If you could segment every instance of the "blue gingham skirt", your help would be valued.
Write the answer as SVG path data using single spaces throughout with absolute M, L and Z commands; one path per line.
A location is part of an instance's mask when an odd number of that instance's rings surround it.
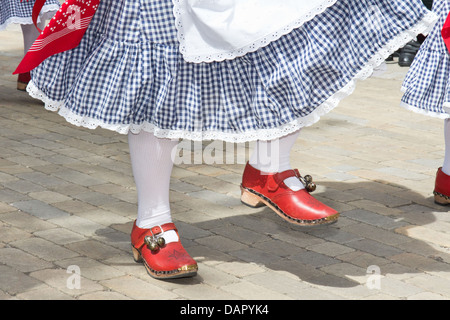
M 152 132 L 158 137 L 191 139 L 195 140 L 214 139 L 237 142 L 274 139 L 315 123 L 320 117 L 336 107 L 339 101 L 352 92 L 356 79 L 363 79 L 371 75 L 373 68 L 382 63 L 387 56 L 421 32 L 432 22 L 434 17 L 422 4 L 421 0 L 341 0 L 297 29 L 255 52 L 232 60 L 199 64 L 185 62 L 179 50 L 171 0 L 103 0 L 81 44 L 76 48 L 49 58 L 32 72 L 32 81 L 27 87 L 31 95 L 44 101 L 47 109 L 57 111 L 74 125 L 91 128 L 102 127 L 122 133 L 145 131 Z
M 36 0 L 23 0 L 21 3 L 21 0 L 0 0 L 0 30 L 5 29 L 7 25 L 11 23 L 24 24 L 32 24 L 32 11 L 35 1 Z M 47 0 L 43 8 L 42 7 L 41 15 L 48 14 L 44 19 L 48 19 L 59 9 L 60 5 L 59 0 Z
M 404 94 L 402 98 L 402 106 L 414 111 L 431 116 L 441 118 L 449 118 L 450 102 L 450 55 L 441 35 L 441 31 L 450 10 L 450 0 L 434 0 L 433 5 L 433 9 L 439 16 L 439 20 L 421 47 L 409 70 L 402 87 Z

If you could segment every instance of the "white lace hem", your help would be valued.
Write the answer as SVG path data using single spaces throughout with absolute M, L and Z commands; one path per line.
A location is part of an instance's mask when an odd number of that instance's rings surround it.
M 39 23 L 43 20 L 48 20 L 52 18 L 60 8 L 59 6 L 55 4 L 50 4 L 52 5 L 46 5 L 42 8 L 41 13 L 39 17 L 37 22 Z M 22 25 L 33 24 L 32 17 L 9 17 L 4 23 L 0 25 L 0 31 L 4 30 L 10 24 L 18 24 Z
M 271 33 L 261 36 L 244 46 L 227 50 L 218 50 L 221 52 L 216 52 L 212 49 L 208 53 L 196 54 L 191 54 L 192 50 L 188 47 L 186 39 L 186 30 L 185 30 L 182 18 L 186 10 L 183 6 L 186 0 L 173 0 L 174 7 L 173 11 L 175 18 L 175 22 L 179 44 L 180 44 L 179 49 L 185 60 L 186 61 L 196 63 L 220 61 L 229 60 L 246 55 L 268 45 L 272 42 L 300 27 L 306 22 L 312 19 L 319 14 L 323 13 L 326 9 L 336 3 L 337 0 L 324 0 L 308 12 L 304 13 L 294 21 L 284 26 L 280 29 L 271 32 Z
M 449 102 L 443 104 L 443 108 L 446 113 L 435 112 L 413 106 L 404 102 L 400 102 L 400 106 L 406 109 L 415 113 L 427 116 L 434 117 L 432 118 L 446 119 L 450 118 L 450 103 L 447 103 Z M 402 86 L 401 91 L 401 92 L 405 93 L 407 91 L 406 87 Z
M 273 140 L 297 131 L 302 128 L 315 124 L 321 117 L 337 107 L 340 101 L 351 94 L 355 90 L 357 80 L 364 80 L 371 76 L 375 68 L 382 64 L 390 54 L 407 43 L 418 34 L 428 32 L 438 17 L 432 12 L 429 12 L 421 21 L 411 28 L 404 31 L 391 40 L 373 56 L 360 72 L 341 89 L 335 93 L 309 115 L 297 119 L 291 122 L 272 129 L 264 129 L 242 132 L 198 131 L 194 132 L 181 130 L 161 129 L 147 122 L 142 124 L 108 124 L 93 118 L 81 116 L 74 113 L 64 105 L 64 101 L 55 101 L 50 99 L 40 90 L 36 87 L 32 81 L 28 85 L 27 90 L 31 96 L 45 102 L 45 109 L 55 112 L 59 110 L 59 114 L 65 118 L 71 124 L 92 129 L 99 127 L 117 132 L 121 134 L 126 134 L 131 131 L 133 133 L 138 133 L 142 130 L 149 132 L 160 138 L 181 139 L 185 139 L 197 141 L 206 140 L 220 140 L 228 142 L 239 143 L 260 140 Z

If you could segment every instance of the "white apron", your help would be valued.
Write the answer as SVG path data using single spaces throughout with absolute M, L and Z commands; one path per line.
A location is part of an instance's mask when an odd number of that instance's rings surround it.
M 338 0 L 173 0 L 180 50 L 187 62 L 210 62 L 236 58 L 265 46 L 273 41 L 290 32 L 334 4 Z

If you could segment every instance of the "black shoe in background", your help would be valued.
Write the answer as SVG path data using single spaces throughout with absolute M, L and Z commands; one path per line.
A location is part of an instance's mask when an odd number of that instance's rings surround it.
M 390 62 L 394 61 L 394 58 L 398 58 L 400 53 L 400 50 L 402 49 L 400 49 L 398 50 L 393 53 L 387 58 L 385 60 L 386 62 Z
M 398 64 L 403 67 L 409 67 L 412 63 L 421 45 L 418 41 L 413 40 L 406 44 L 400 51 Z

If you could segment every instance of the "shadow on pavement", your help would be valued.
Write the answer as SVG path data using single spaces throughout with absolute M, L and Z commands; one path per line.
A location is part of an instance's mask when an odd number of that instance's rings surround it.
M 421 204 L 413 202 L 396 208 L 397 215 L 377 213 L 363 209 L 354 209 L 342 212 L 339 222 L 330 225 L 314 227 L 300 227 L 289 224 L 277 216 L 268 208 L 255 209 L 256 213 L 252 213 L 244 206 L 245 214 L 193 223 L 186 222 L 193 211 L 188 211 L 175 215 L 175 220 L 186 248 L 200 263 L 212 266 L 231 263 L 254 264 L 273 271 L 280 271 L 295 277 L 304 282 L 325 287 L 347 288 L 365 284 L 373 266 L 378 267 L 382 277 L 388 275 L 396 276 L 408 274 L 431 273 L 443 271 L 448 272 L 450 259 L 448 237 L 444 227 L 440 230 L 438 220 L 446 224 L 450 221 L 447 208 L 434 205 L 432 198 L 424 198 L 409 190 L 409 194 Z M 353 183 L 347 190 L 372 190 L 374 182 Z M 194 284 L 203 282 L 201 266 L 198 277 L 173 281 L 180 284 Z M 125 225 L 112 227 L 122 230 L 131 229 L 131 222 Z M 336 187 L 334 182 L 320 183 L 328 188 Z M 238 213 L 239 204 L 232 208 Z M 183 221 L 177 221 L 177 217 L 182 217 Z M 203 207 L 198 211 L 208 211 Z M 210 206 L 221 206 L 217 203 Z M 319 196 L 327 196 L 325 192 Z

